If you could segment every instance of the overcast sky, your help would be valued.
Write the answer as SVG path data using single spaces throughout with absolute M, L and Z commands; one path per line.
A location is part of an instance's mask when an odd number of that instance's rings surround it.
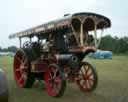
M 93 12 L 104 15 L 110 18 L 112 22 L 112 27 L 105 32 L 107 34 L 112 34 L 114 37 L 115 35 L 120 37 L 124 36 L 128 36 L 128 10 L 128 1 L 126 0 L 0 0 L 0 46 L 5 47 L 13 45 L 18 45 L 18 39 L 9 40 L 8 37 L 9 35 L 26 29 L 55 19 L 63 17 L 64 14 L 70 13 L 70 14 L 78 12 Z

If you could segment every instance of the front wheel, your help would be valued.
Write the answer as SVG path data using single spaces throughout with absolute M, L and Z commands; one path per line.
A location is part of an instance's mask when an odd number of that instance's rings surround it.
M 64 77 L 64 75 L 60 68 L 57 64 L 52 64 L 50 65 L 49 65 L 48 69 L 45 73 L 45 77 L 44 75 L 45 81 L 45 85 L 49 95 L 53 97 L 61 97 L 64 93 L 64 92 L 66 85 L 66 81 Z
M 98 78 L 96 70 L 93 66 L 93 65 L 87 62 L 82 62 L 79 69 L 78 76 L 78 80 L 76 81 L 78 86 L 79 86 L 80 90 L 84 92 L 92 92 L 96 87 L 98 82 Z

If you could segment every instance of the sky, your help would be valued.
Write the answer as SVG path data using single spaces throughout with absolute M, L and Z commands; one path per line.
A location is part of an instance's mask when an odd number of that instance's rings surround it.
M 11 39 L 13 40 L 8 39 L 8 36 L 11 34 L 39 25 L 49 21 L 57 19 L 63 17 L 64 14 L 71 14 L 79 12 L 92 12 L 104 15 L 111 19 L 112 25 L 112 27 L 106 30 L 105 33 L 106 34 L 110 34 L 113 36 L 123 37 L 124 36 L 128 36 L 128 11 L 127 13 L 128 8 L 127 3 L 128 5 L 128 0 L 0 0 L 0 46 L 5 48 L 6 47 L 14 45 L 15 46 L 19 46 L 19 40 L 17 39 Z

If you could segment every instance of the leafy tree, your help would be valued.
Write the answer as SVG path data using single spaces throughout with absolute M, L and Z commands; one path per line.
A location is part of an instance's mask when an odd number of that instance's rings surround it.
M 10 46 L 9 48 L 8 46 L 8 51 L 12 52 L 16 52 L 17 51 L 17 47 L 15 46 Z
M 113 37 L 110 35 L 105 36 L 103 37 L 100 45 L 99 48 L 103 50 L 109 50 L 113 52 L 114 53 L 128 53 L 128 37 L 126 37 L 118 38 L 117 36 Z
M 0 51 L 3 52 L 16 52 L 17 51 L 17 47 L 15 46 L 11 46 L 7 48 L 1 48 L 0 46 Z

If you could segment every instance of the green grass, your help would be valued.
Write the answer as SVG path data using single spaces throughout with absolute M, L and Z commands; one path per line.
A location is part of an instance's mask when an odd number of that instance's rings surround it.
M 35 83 L 32 89 L 22 89 L 17 87 L 13 78 L 13 71 L 12 64 L 13 58 L 11 57 L 0 57 L 0 68 L 2 68 L 5 72 L 7 76 L 8 80 L 9 92 L 10 98 L 10 102 L 128 102 L 128 56 L 114 56 L 113 59 L 100 60 L 88 59 L 88 58 L 84 60 L 86 60 L 92 63 L 93 63 L 97 70 L 99 79 L 98 86 L 94 92 L 89 94 L 81 92 L 79 90 L 75 84 L 68 83 L 65 92 L 64 96 L 60 98 L 56 98 L 50 97 L 47 93 L 46 89 L 45 89 L 43 84 L 38 82 Z

